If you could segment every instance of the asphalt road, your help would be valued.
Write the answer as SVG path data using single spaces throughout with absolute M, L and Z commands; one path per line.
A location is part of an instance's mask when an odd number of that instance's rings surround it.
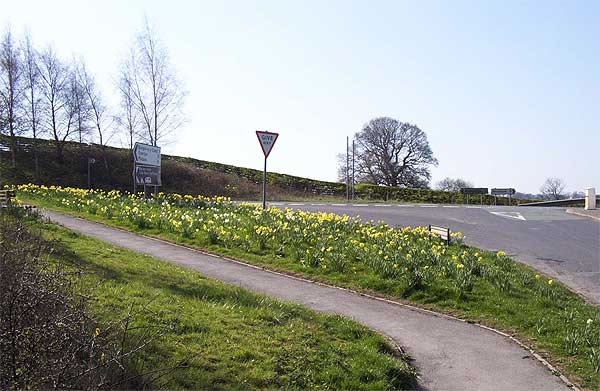
M 206 254 L 184 247 L 50 211 L 43 213 L 52 220 L 81 233 L 123 247 L 195 270 L 205 275 L 240 287 L 304 305 L 318 311 L 346 315 L 390 337 L 414 358 L 414 363 L 420 374 L 419 391 L 437 390 L 452 391 L 472 390 L 487 391 L 523 390 L 532 391 L 557 391 L 570 389 L 563 382 L 529 353 L 511 340 L 499 334 L 475 325 L 383 300 L 362 296 L 347 290 L 322 285 Z
M 358 216 L 363 220 L 382 220 L 393 226 L 425 226 L 429 224 L 448 227 L 454 232 L 459 231 L 463 233 L 467 244 L 490 250 L 501 250 L 518 260 L 532 266 L 546 274 L 563 282 L 595 303 L 600 305 L 600 221 L 565 213 L 567 208 L 545 207 L 509 207 L 505 206 L 491 207 L 482 206 L 434 205 L 353 204 L 294 203 L 271 202 L 272 206 L 297 208 L 309 211 L 321 211 Z

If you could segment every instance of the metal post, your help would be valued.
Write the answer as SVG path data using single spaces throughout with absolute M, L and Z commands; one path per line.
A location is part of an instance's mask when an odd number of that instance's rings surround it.
M 511 206 L 512 195 L 509 193 L 509 206 Z
M 88 159 L 88 189 L 91 189 L 91 162 L 89 158 Z
M 262 203 L 263 209 L 266 209 L 266 183 L 267 163 L 267 158 L 265 155 L 264 162 L 263 181 Z
M 352 148 L 352 200 L 356 199 L 355 198 L 355 142 L 353 139 Z
M 350 183 L 349 174 L 349 139 L 347 135 L 346 157 L 346 199 L 349 200 L 350 198 L 350 192 L 349 187 Z

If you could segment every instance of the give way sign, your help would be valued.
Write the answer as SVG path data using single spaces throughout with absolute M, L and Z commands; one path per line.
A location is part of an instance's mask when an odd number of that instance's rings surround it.
M 256 134 L 259 141 L 264 154 L 266 159 L 271 151 L 274 144 L 277 139 L 279 134 L 270 132 L 262 131 L 256 131 Z

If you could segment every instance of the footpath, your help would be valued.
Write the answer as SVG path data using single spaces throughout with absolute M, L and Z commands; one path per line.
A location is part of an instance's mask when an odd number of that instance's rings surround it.
M 568 390 L 566 383 L 525 349 L 508 337 L 479 326 L 440 315 L 389 301 L 368 297 L 351 291 L 328 286 L 288 276 L 177 245 L 51 211 L 43 211 L 44 215 L 51 220 L 79 233 L 200 272 L 206 276 L 286 301 L 294 302 L 322 312 L 340 314 L 351 318 L 389 337 L 414 359 L 413 364 L 419 372 L 419 385 L 421 390 L 464 390 L 495 391 L 518 390 L 537 391 Z

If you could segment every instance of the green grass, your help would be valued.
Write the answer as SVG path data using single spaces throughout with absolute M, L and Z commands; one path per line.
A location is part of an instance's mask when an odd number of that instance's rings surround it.
M 557 282 L 550 286 L 545 278 L 535 279 L 536 272 L 528 267 L 491 253 L 458 245 L 450 246 L 448 254 L 480 251 L 484 258 L 484 263 L 498 272 L 491 276 L 475 276 L 472 289 L 462 295 L 457 293 L 456 277 L 447 278 L 440 274 L 421 289 L 407 289 L 406 281 L 402 278 L 386 276 L 368 264 L 375 259 L 351 261 L 352 268 L 340 271 L 333 268 L 309 267 L 286 253 L 272 248 L 239 248 L 225 241 L 213 240 L 204 235 L 187 237 L 181 233 L 151 226 L 141 226 L 132 220 L 120 220 L 90 213 L 73 213 L 72 209 L 57 207 L 57 203 L 37 197 L 35 203 L 136 232 L 207 250 L 273 269 L 304 276 L 308 278 L 408 302 L 486 324 L 516 335 L 539 351 L 573 380 L 588 389 L 600 389 L 600 375 L 594 366 L 593 361 L 600 351 L 600 310 L 588 304 Z M 591 326 L 587 324 L 588 318 L 592 320 Z
M 245 390 L 252 389 L 308 389 L 387 390 L 411 388 L 414 380 L 413 371 L 406 362 L 398 358 L 393 348 L 382 337 L 362 326 L 343 317 L 319 314 L 296 305 L 288 304 L 205 278 L 201 274 L 89 238 L 48 223 L 37 223 L 45 237 L 58 240 L 61 254 L 90 271 L 84 278 L 84 291 L 95 298 L 92 309 L 99 319 L 107 322 L 126 315 L 132 305 L 147 308 L 135 318 L 139 326 L 162 324 L 175 325 L 172 331 L 152 344 L 150 350 L 137 360 L 136 372 L 141 373 L 174 365 L 183 360 L 186 366 L 176 370 L 162 380 L 167 389 Z

